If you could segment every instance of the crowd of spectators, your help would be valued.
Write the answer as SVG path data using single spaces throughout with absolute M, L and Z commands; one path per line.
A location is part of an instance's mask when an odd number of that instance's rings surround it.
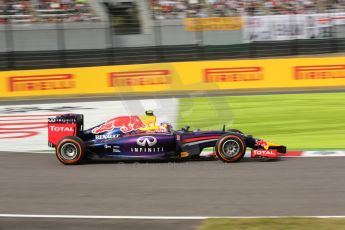
M 93 21 L 98 19 L 95 13 L 86 0 L 39 0 L 35 7 L 36 12 L 38 17 L 38 20 L 43 21 L 65 21 L 69 22 L 86 21 Z
M 150 5 L 154 19 L 172 19 L 194 17 L 216 17 L 237 16 L 270 15 L 293 14 L 315 13 L 334 12 L 338 11 L 345 12 L 345 0 L 147 0 Z M 68 22 L 91 21 L 98 21 L 99 19 L 90 5 L 86 0 L 0 0 L 0 24 L 6 23 L 10 21 L 15 23 L 38 22 L 57 22 L 61 21 Z
M 340 11 L 345 12 L 345 0 L 149 0 L 154 20 L 155 19 L 171 19 L 191 17 L 215 17 L 238 16 L 270 15 L 293 14 L 319 13 Z
M 28 22 L 32 20 L 31 9 L 30 2 L 27 0 L 0 0 L 0 24 L 8 22 L 10 20 L 17 22 Z
M 99 19 L 94 11 L 87 1 L 88 0 L 19 0 L 0 0 L 0 24 L 2 24 L 10 22 L 14 23 L 53 22 L 70 22 L 93 21 L 98 21 Z

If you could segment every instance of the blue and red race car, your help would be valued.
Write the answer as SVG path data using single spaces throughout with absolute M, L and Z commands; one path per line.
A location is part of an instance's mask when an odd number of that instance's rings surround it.
M 156 126 L 156 118 L 152 111 L 147 111 L 145 115 L 141 116 L 122 116 L 116 117 L 89 129 L 84 130 L 84 119 L 82 114 L 67 114 L 61 115 L 48 119 L 48 140 L 49 146 L 56 148 L 56 155 L 59 161 L 66 165 L 77 164 L 88 160 L 109 158 L 118 160 L 165 159 L 170 160 L 198 158 L 203 149 L 207 148 L 214 147 L 215 156 L 222 161 L 227 163 L 240 161 L 244 157 L 247 147 L 252 149 L 251 156 L 254 158 L 277 158 L 279 153 L 286 153 L 286 146 L 275 144 L 244 134 L 238 130 L 231 129 L 225 131 L 225 125 L 221 131 L 190 131 L 188 126 L 179 130 L 173 130 L 172 126 L 168 123 L 163 123 Z

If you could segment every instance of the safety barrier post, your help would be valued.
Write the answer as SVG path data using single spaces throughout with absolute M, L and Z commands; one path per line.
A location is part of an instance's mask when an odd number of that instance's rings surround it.
M 57 38 L 57 45 L 59 57 L 60 66 L 63 67 L 67 67 L 66 57 L 65 52 L 66 49 L 65 40 L 64 22 L 63 21 L 59 22 L 57 20 L 56 24 Z
M 10 19 L 7 24 L 5 26 L 5 31 L 6 49 L 6 55 L 7 65 L 7 69 L 13 69 L 15 66 L 14 46 L 13 36 L 13 32 L 12 23 Z

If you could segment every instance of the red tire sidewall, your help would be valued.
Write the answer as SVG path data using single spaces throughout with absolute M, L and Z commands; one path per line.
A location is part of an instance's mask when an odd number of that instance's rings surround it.
M 81 142 L 74 138 L 63 138 L 58 144 L 56 148 L 56 155 L 59 161 L 63 163 L 64 164 L 79 164 L 82 159 L 84 155 L 84 149 L 81 143 Z M 75 159 L 71 160 L 64 159 L 61 154 L 61 147 L 67 143 L 72 143 L 76 146 L 78 151 L 78 155 Z
M 235 162 L 240 160 L 244 156 L 246 149 L 246 147 L 243 139 L 236 135 L 234 135 L 230 134 L 222 137 L 218 140 L 216 146 L 215 145 L 217 155 L 222 161 L 227 162 Z M 236 155 L 235 157 L 229 158 L 224 155 L 222 151 L 221 147 L 224 141 L 229 138 L 236 139 L 240 145 L 241 149 L 241 152 Z

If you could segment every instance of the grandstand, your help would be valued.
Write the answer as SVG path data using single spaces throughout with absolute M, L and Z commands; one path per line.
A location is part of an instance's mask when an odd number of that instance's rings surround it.
M 76 22 L 99 20 L 95 13 L 86 0 L 64 0 L 60 2 L 53 0 L 38 0 L 34 5 L 34 10 L 37 22 L 53 21 Z
M 344 11 L 345 7 L 345 1 L 341 0 L 299 0 L 295 1 L 289 0 L 255 0 L 251 1 L 243 0 L 202 0 L 198 1 L 188 0 L 168 0 L 164 1 L 160 0 L 150 0 L 150 4 L 154 20 L 155 19 L 174 19 L 190 17 L 218 17 L 241 16 L 271 15 L 301 14 L 339 12 Z
M 10 21 L 14 23 L 28 23 L 32 22 L 33 18 L 33 16 L 31 12 L 32 10 L 30 2 L 27 0 L 15 0 L 11 1 L 5 0 L 0 0 L 0 24 L 4 24 L 9 22 Z
M 255 0 L 250 1 L 246 0 L 148 0 L 146 4 L 149 4 L 153 19 L 159 20 L 164 19 L 176 19 L 191 18 L 243 16 L 266 15 L 306 14 L 337 12 L 344 12 L 345 8 L 345 1 L 341 0 L 299 0 L 295 1 L 289 0 Z M 0 23 L 6 23 L 10 21 L 14 23 L 54 22 L 58 21 L 73 22 L 100 20 L 88 1 L 89 0 L 0 0 Z M 111 3 L 124 3 L 123 6 L 132 4 L 136 1 L 101 1 L 90 0 L 90 2 L 113 4 Z
M 194 60 L 252 58 L 341 52 L 345 52 L 345 0 L 183 0 L 29 0 L 0 0 L 0 69 L 25 69 L 124 64 Z
M 97 16 L 94 11 L 86 0 L 62 0 L 60 1 L 52 0 L 2 0 L 0 2 L 0 23 L 4 24 L 7 23 L 35 23 L 42 22 L 47 23 L 60 21 L 67 22 L 76 22 L 100 20 Z

